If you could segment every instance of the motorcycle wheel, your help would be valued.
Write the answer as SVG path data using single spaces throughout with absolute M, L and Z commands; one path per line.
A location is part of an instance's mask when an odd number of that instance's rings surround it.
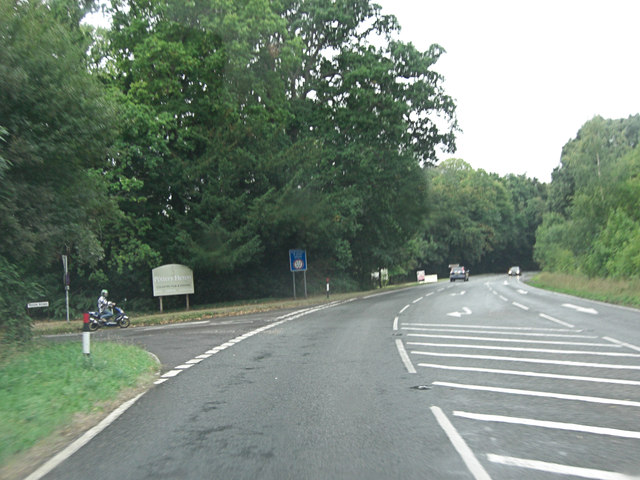
M 100 326 L 98 322 L 92 321 L 90 321 L 89 324 L 89 329 L 90 331 L 94 331 L 98 330 Z
M 119 326 L 122 328 L 126 328 L 130 325 L 130 321 L 128 317 L 124 317 L 119 320 Z

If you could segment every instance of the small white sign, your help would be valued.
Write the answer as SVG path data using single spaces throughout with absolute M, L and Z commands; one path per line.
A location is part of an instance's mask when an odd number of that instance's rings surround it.
M 43 301 L 45 302 L 35 302 L 29 303 L 27 304 L 27 308 L 42 308 L 49 307 L 49 302 L 47 301 Z

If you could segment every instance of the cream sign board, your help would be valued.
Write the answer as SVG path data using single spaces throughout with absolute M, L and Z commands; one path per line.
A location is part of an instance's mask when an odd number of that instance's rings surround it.
M 169 264 L 152 269 L 153 295 L 157 297 L 176 295 L 193 294 L 194 290 L 193 272 L 189 267 L 178 264 Z

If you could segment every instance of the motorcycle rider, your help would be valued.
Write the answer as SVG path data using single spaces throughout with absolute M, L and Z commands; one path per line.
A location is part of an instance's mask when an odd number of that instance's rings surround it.
M 105 322 L 109 320 L 114 314 L 112 309 L 113 303 L 108 301 L 107 296 L 108 298 L 108 290 L 103 289 L 100 296 L 97 301 L 98 311 L 99 318 L 105 321 Z

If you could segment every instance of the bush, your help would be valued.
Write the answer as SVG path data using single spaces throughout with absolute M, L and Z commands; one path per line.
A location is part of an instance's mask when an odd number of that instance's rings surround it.
M 0 290 L 0 338 L 3 343 L 23 343 L 30 340 L 32 323 L 27 313 L 26 306 L 30 300 L 42 295 L 42 288 L 36 283 L 25 280 L 16 267 L 8 262 L 4 257 L 0 256 Z

